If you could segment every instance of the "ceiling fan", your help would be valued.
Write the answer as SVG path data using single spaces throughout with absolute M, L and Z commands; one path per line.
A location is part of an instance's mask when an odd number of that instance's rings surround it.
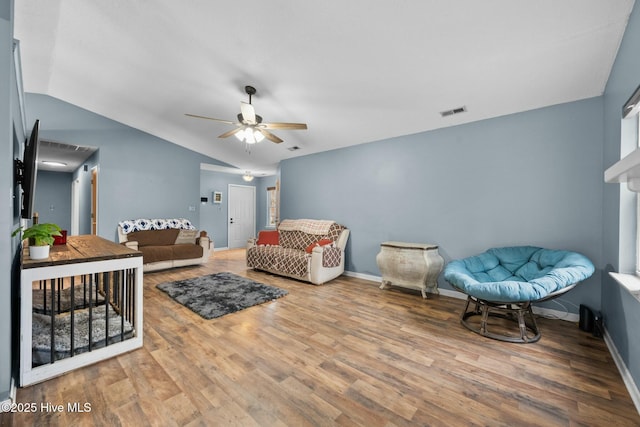
M 185 115 L 191 117 L 210 120 L 235 125 L 236 129 L 231 130 L 220 135 L 219 138 L 226 138 L 234 134 L 239 139 L 249 144 L 253 144 L 262 141 L 265 137 L 269 140 L 275 143 L 281 143 L 283 140 L 269 131 L 273 129 L 288 130 L 307 129 L 307 125 L 303 123 L 262 123 L 262 117 L 256 114 L 253 105 L 251 104 L 252 96 L 256 93 L 256 89 L 251 86 L 245 86 L 245 91 L 249 96 L 249 103 L 241 102 L 241 111 L 237 116 L 238 120 L 237 122 L 209 117 L 186 113 Z

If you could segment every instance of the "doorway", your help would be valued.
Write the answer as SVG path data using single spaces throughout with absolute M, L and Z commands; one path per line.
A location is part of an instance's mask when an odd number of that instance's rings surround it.
M 77 179 L 73 179 L 71 189 L 72 189 L 71 210 L 71 235 L 79 235 L 80 223 L 80 181 Z
M 98 219 L 97 211 L 98 205 L 97 197 L 98 181 L 98 170 L 97 166 L 91 169 L 91 235 L 97 235 Z
M 246 247 L 247 240 L 255 236 L 256 220 L 255 216 L 256 206 L 256 200 L 255 187 L 239 185 L 229 184 L 228 193 L 228 249 Z

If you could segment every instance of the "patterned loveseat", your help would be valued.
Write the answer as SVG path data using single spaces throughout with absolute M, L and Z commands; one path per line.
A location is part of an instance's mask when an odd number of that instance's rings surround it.
M 283 220 L 275 231 L 260 231 L 258 239 L 249 239 L 247 246 L 247 267 L 257 269 L 310 282 L 317 285 L 322 284 L 339 276 L 344 272 L 344 253 L 349 233 L 349 229 L 333 221 L 301 219 L 297 220 Z

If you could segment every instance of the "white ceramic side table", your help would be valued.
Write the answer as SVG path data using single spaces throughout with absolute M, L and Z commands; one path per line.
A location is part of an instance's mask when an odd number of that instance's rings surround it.
M 381 242 L 381 248 L 376 258 L 377 265 L 382 275 L 382 283 L 379 289 L 383 289 L 389 285 L 421 290 L 423 298 L 427 298 L 426 292 L 438 294 L 437 278 L 442 270 L 444 262 L 438 251 L 438 245 L 429 244 L 398 242 Z

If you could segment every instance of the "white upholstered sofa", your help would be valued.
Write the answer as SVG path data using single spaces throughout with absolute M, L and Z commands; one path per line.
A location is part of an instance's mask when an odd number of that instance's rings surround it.
M 345 249 L 350 230 L 334 221 L 320 220 L 299 219 L 297 220 L 284 220 L 278 225 L 277 230 L 260 232 L 258 239 L 250 239 L 247 244 L 247 266 L 253 268 L 309 282 L 317 285 L 325 283 L 339 276 L 344 272 L 345 256 Z

